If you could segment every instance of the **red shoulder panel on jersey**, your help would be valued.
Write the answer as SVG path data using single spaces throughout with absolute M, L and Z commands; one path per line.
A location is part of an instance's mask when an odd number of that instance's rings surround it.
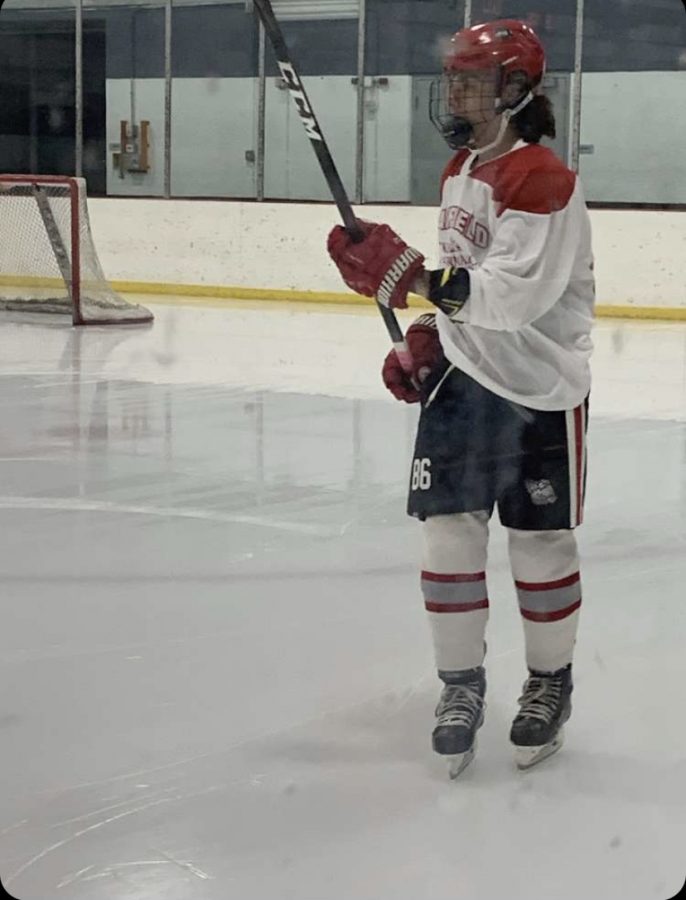
M 576 175 L 548 148 L 535 144 L 528 145 L 478 167 L 472 175 L 493 187 L 493 199 L 497 207 L 497 216 L 502 215 L 507 209 L 539 214 L 548 214 L 566 208 L 576 184 Z

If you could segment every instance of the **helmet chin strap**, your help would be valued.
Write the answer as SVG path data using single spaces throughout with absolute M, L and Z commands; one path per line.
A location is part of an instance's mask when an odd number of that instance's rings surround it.
M 532 100 L 534 96 L 533 92 L 529 91 L 514 107 L 510 107 L 500 110 L 500 115 L 501 119 L 498 132 L 494 140 L 490 143 L 484 146 L 476 146 L 473 140 L 470 142 L 472 150 L 482 154 L 496 148 L 501 142 L 512 117 L 521 111 Z

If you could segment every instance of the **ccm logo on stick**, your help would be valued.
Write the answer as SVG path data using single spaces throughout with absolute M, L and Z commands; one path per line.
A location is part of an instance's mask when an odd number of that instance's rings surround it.
M 315 118 L 305 95 L 304 89 L 297 74 L 293 68 L 287 63 L 279 61 L 278 64 L 283 77 L 296 105 L 308 136 L 312 140 L 322 141 L 323 140 L 318 128 Z

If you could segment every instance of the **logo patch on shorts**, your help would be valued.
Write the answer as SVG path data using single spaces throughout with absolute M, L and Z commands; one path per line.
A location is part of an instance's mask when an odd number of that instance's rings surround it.
M 549 505 L 557 502 L 557 496 L 550 481 L 546 479 L 539 480 L 525 479 L 525 486 L 530 496 L 532 503 L 537 506 Z

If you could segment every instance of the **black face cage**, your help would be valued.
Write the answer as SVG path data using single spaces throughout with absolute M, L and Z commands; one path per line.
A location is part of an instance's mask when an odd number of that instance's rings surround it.
M 459 150 L 468 143 L 472 133 L 472 125 L 465 118 L 454 115 L 450 110 L 449 101 L 450 86 L 445 75 L 439 75 L 433 79 L 430 86 L 429 119 L 451 149 Z
M 495 90 L 495 102 L 485 99 L 480 107 L 470 109 L 470 118 L 456 114 L 451 109 L 451 91 L 453 79 L 463 74 L 447 72 L 435 77 L 430 85 L 429 116 L 431 122 L 451 148 L 455 150 L 461 149 L 468 144 L 473 132 L 473 125 L 483 121 L 487 121 L 492 113 L 501 114 L 507 109 L 519 111 L 518 107 L 528 91 L 527 79 L 522 73 L 514 73 L 507 79 L 507 83 L 515 82 L 520 89 L 518 98 L 505 104 L 501 101 L 506 81 L 504 71 L 500 67 L 494 72 Z M 488 85 L 484 81 L 484 89 Z M 490 99 L 490 85 L 488 95 Z

